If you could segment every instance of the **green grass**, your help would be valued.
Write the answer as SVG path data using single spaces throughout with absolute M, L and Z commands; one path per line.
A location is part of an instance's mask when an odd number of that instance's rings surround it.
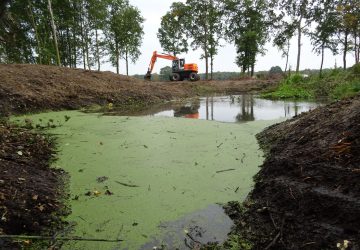
M 353 96 L 360 92 L 360 64 L 357 64 L 347 70 L 337 69 L 332 70 L 325 73 L 321 76 L 315 75 L 305 78 L 301 75 L 294 74 L 282 80 L 277 88 L 273 91 L 262 93 L 262 98 L 279 99 L 312 99 L 323 98 L 340 99 Z

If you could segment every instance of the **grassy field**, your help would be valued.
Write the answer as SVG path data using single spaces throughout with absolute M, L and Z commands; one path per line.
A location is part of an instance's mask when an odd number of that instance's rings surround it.
M 318 75 L 314 75 L 307 77 L 297 74 L 293 74 L 281 81 L 278 87 L 274 90 L 262 93 L 262 97 L 266 98 L 277 99 L 297 98 L 300 99 L 314 99 L 323 98 L 340 99 L 356 95 L 360 90 L 360 64 L 357 64 L 346 70 L 336 69 L 323 73 L 322 76 Z

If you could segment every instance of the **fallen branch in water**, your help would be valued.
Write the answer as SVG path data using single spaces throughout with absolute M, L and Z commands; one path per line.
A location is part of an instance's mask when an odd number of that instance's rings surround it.
M 218 173 L 230 171 L 234 171 L 236 169 L 224 169 L 226 170 L 221 170 L 215 172 Z
M 107 239 L 87 238 L 83 238 L 75 236 L 73 237 L 62 237 L 42 236 L 36 236 L 18 235 L 0 235 L 0 239 L 27 239 L 46 240 L 54 240 L 73 241 L 87 241 L 106 242 L 120 242 L 124 240 L 118 239 Z
M 120 182 L 118 181 L 114 181 L 117 183 L 124 186 L 129 187 L 140 187 L 137 185 L 129 184 Z

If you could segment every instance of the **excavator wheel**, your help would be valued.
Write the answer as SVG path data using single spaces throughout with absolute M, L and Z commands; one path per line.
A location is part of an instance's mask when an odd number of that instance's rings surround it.
M 181 79 L 180 74 L 176 73 L 174 73 L 172 74 L 170 79 L 173 81 L 179 81 Z
M 200 79 L 199 75 L 193 72 L 194 73 L 190 73 L 189 77 L 190 81 L 198 81 Z

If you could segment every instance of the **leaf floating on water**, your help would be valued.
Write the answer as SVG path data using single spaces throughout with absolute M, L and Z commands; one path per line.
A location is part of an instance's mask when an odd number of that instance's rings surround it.
M 100 183 L 104 182 L 109 179 L 109 178 L 105 176 L 100 176 L 102 177 L 99 177 L 96 179 L 98 183 Z
M 67 122 L 71 117 L 67 115 L 65 115 L 64 118 L 65 118 L 65 122 Z
M 124 186 L 131 187 L 140 187 L 137 185 L 129 184 L 120 182 L 118 181 L 114 181 L 117 183 Z
M 105 195 L 113 195 L 114 193 L 109 190 L 106 190 L 105 193 Z
M 236 169 L 224 169 L 226 170 L 221 170 L 215 172 L 218 173 L 230 171 L 234 171 Z
M 96 196 L 98 196 L 102 193 L 96 190 L 94 192 L 93 190 L 93 194 Z

